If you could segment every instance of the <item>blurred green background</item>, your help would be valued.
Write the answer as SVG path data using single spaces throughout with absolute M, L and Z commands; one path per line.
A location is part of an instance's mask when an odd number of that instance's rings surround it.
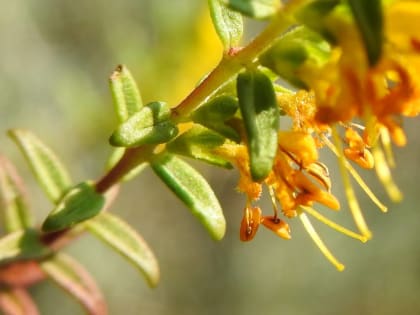
M 337 272 L 323 257 L 296 219 L 291 222 L 293 240 L 284 242 L 265 229 L 260 230 L 255 240 L 249 243 L 241 243 L 237 237 L 245 198 L 235 192 L 237 176 L 234 172 L 218 170 L 194 163 L 207 176 L 224 208 L 228 224 L 227 236 L 220 242 L 213 242 L 195 219 L 149 170 L 125 186 L 112 210 L 130 222 L 144 237 L 155 251 L 161 265 L 161 284 L 155 289 L 149 289 L 138 272 L 116 254 L 89 235 L 85 235 L 66 249 L 79 259 L 94 276 L 108 301 L 110 314 L 187 315 L 204 314 L 291 314 L 420 314 L 420 251 L 419 247 L 420 195 L 418 165 L 420 158 L 420 137 L 415 120 L 405 121 L 409 142 L 408 148 L 395 150 L 398 167 L 395 177 L 406 196 L 401 204 L 390 204 L 390 212 L 384 215 L 358 191 L 361 203 L 375 238 L 366 244 L 361 244 L 315 223 L 324 240 L 346 267 L 344 273 Z M 116 122 L 106 79 L 117 64 L 124 63 L 129 67 L 138 81 L 145 101 L 162 100 L 175 105 L 217 61 L 221 54 L 221 49 L 210 27 L 204 1 L 185 0 L 169 1 L 147 1 L 15 0 L 2 2 L 0 13 L 0 124 L 3 130 L 14 127 L 27 128 L 36 133 L 60 155 L 72 172 L 75 182 L 100 176 L 110 150 L 107 140 Z M 48 281 L 31 288 L 42 314 L 83 315 L 82 307 Z M 6 135 L 0 138 L 1 152 L 15 161 L 28 184 L 34 209 L 40 222 L 51 208 L 34 182 L 26 165 Z M 363 173 L 381 200 L 388 200 L 372 172 Z M 343 200 L 341 212 L 331 216 L 347 226 L 354 227 Z M 341 187 L 336 169 L 331 167 L 336 192 L 340 196 Z M 260 202 L 266 212 L 272 209 L 267 199 Z M 329 165 L 335 165 L 331 155 L 325 153 Z

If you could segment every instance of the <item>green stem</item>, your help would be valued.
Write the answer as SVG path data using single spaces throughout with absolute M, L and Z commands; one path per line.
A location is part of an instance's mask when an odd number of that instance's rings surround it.
M 216 92 L 220 88 L 227 83 L 245 66 L 252 63 L 257 57 L 272 45 L 276 37 L 283 33 L 289 27 L 295 23 L 292 17 L 283 10 L 278 14 L 264 30 L 245 47 L 239 50 L 232 55 L 226 55 L 216 67 L 177 107 L 172 109 L 172 117 L 173 121 L 180 122 L 188 120 L 188 115 L 201 105 L 205 100 Z

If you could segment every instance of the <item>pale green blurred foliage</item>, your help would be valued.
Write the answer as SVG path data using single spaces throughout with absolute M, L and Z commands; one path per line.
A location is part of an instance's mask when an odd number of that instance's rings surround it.
M 293 240 L 284 241 L 263 230 L 252 243 L 240 243 L 238 233 L 244 198 L 235 192 L 236 176 L 234 172 L 211 169 L 195 163 L 206 175 L 223 204 L 228 223 L 228 230 L 225 239 L 217 243 L 211 240 L 204 230 L 180 203 L 149 170 L 124 187 L 112 210 L 130 222 L 147 240 L 159 259 L 162 273 L 161 284 L 155 289 L 149 289 L 137 271 L 114 253 L 89 236 L 82 237 L 68 248 L 96 278 L 108 301 L 111 314 L 185 315 L 202 314 L 297 314 L 420 314 L 420 251 L 418 243 L 419 207 L 420 199 L 417 168 L 420 158 L 420 138 L 415 126 L 416 120 L 406 122 L 409 144 L 407 148 L 395 150 L 398 167 L 395 176 L 406 196 L 401 204 L 389 204 L 389 214 L 382 214 L 359 192 L 361 203 L 374 236 L 373 240 L 364 245 L 316 224 L 325 241 L 347 267 L 343 273 L 337 272 L 321 255 L 296 220 L 291 222 Z M 170 1 L 146 1 L 16 0 L 2 2 L 0 13 L 0 122 L 2 131 L 14 127 L 27 128 L 36 133 L 60 155 L 73 173 L 75 181 L 100 176 L 110 150 L 107 141 L 115 122 L 106 78 L 118 63 L 127 64 L 139 83 L 145 100 L 164 100 L 176 86 L 181 66 L 186 65 L 185 56 L 196 41 L 195 22 L 205 1 L 184 0 Z M 43 314 L 84 314 L 79 306 L 48 281 L 31 289 Z M 50 208 L 33 181 L 23 161 L 4 134 L 0 139 L 1 151 L 14 159 L 30 185 L 31 198 L 40 221 Z M 343 209 L 333 217 L 350 227 L 354 227 L 342 198 Z M 382 200 L 388 200 L 372 173 L 366 173 L 366 178 Z M 340 178 L 332 167 L 335 192 L 340 190 Z M 269 212 L 271 207 L 265 199 L 262 210 Z M 330 154 L 326 154 L 329 165 L 336 165 Z

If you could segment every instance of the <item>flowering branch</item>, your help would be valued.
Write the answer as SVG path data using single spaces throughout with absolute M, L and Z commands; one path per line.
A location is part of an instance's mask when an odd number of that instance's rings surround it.
M 390 169 L 392 165 L 391 142 L 402 147 L 407 141 L 399 118 L 416 116 L 420 111 L 420 80 L 418 74 L 420 62 L 420 39 L 416 31 L 420 13 L 420 5 L 414 1 L 303 0 L 288 1 L 283 7 L 278 0 L 208 0 L 214 26 L 224 46 L 224 52 L 220 62 L 179 105 L 171 108 L 164 102 L 143 103 L 137 84 L 126 66 L 118 66 L 109 79 L 118 123 L 108 142 L 115 148 L 106 171 L 95 183 L 89 180 L 76 184 L 63 164 L 53 151 L 32 133 L 21 129 L 10 130 L 9 134 L 22 152 L 53 207 L 39 229 L 35 223 L 28 205 L 23 184 L 12 164 L 6 158 L 0 157 L 0 200 L 5 219 L 5 235 L 0 241 L 0 285 L 5 288 L 0 294 L 0 309 L 10 311 L 11 296 L 21 304 L 20 309 L 37 314 L 35 305 L 23 288 L 49 277 L 80 301 L 90 314 L 107 314 L 102 295 L 87 272 L 76 261 L 60 252 L 63 247 L 85 231 L 93 234 L 139 269 L 150 286 L 158 285 L 159 268 L 154 254 L 142 237 L 127 223 L 106 209 L 111 205 L 120 184 L 136 176 L 145 166 L 149 166 L 186 206 L 215 240 L 223 239 L 226 224 L 221 205 L 210 186 L 202 175 L 179 156 L 184 156 L 225 168 L 236 168 L 239 173 L 238 190 L 246 196 L 239 231 L 240 241 L 252 241 L 261 225 L 284 240 L 291 240 L 292 233 L 288 222 L 297 217 L 322 253 L 339 271 L 345 267 L 331 252 L 312 225 L 307 214 L 339 232 L 365 243 L 372 236 L 350 182 L 351 175 L 383 213 L 388 209 L 374 194 L 352 165 L 366 169 L 374 169 L 393 200 L 401 200 L 401 194 L 392 179 Z M 337 155 L 349 207 L 358 231 L 351 231 L 318 212 L 314 206 L 320 204 L 336 212 L 342 205 L 334 195 L 328 166 L 321 161 L 319 153 L 324 147 Z M 243 29 L 243 16 L 271 20 L 259 35 L 244 47 L 240 46 Z M 265 185 L 270 195 L 273 210 L 268 213 L 257 205 Z M 285 128 L 282 123 L 287 118 L 292 126 Z M 292 88 L 285 87 L 279 82 L 287 82 Z

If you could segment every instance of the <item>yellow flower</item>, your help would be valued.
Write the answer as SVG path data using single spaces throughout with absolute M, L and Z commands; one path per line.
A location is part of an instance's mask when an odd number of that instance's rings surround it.
M 366 223 L 351 184 L 350 175 L 375 204 L 383 211 L 388 210 L 376 197 L 353 167 L 350 161 L 365 169 L 374 169 L 393 200 L 399 200 L 402 196 L 391 177 L 389 167 L 393 165 L 391 153 L 391 139 L 398 146 L 406 145 L 406 137 L 401 124 L 402 117 L 413 117 L 420 113 L 420 38 L 420 1 L 383 1 L 384 23 L 384 36 L 382 52 L 375 64 L 368 58 L 364 42 L 357 24 L 349 13 L 328 16 L 324 26 L 332 30 L 337 41 L 331 49 L 329 60 L 319 65 L 304 63 L 297 71 L 297 76 L 309 87 L 308 91 L 301 90 L 294 93 L 277 92 L 277 100 L 282 112 L 292 121 L 292 128 L 278 132 L 278 146 L 272 169 L 266 178 L 260 182 L 254 182 L 250 174 L 248 150 L 246 144 L 225 144 L 219 150 L 220 154 L 231 161 L 238 168 L 240 175 L 238 190 L 246 194 L 247 199 L 240 230 L 240 240 L 248 241 L 254 238 L 260 225 L 269 229 L 283 239 L 291 239 L 290 228 L 286 221 L 299 216 L 306 230 L 325 256 L 341 271 L 344 267 L 329 251 L 312 226 L 306 213 L 340 232 L 364 242 L 372 236 Z M 360 234 L 351 231 L 326 218 L 311 207 L 318 203 L 337 211 L 341 205 L 331 192 L 331 181 L 327 167 L 319 159 L 318 151 L 324 147 L 328 148 L 337 156 L 349 207 Z M 273 215 L 263 215 L 261 208 L 251 205 L 260 198 L 263 186 L 267 187 L 270 194 L 274 211 Z
M 289 224 L 278 217 L 277 202 L 280 204 L 282 212 L 286 218 L 292 218 L 298 215 L 302 206 L 312 206 L 316 201 L 334 210 L 339 210 L 339 202 L 330 192 L 331 183 L 326 166 L 318 161 L 318 155 L 316 143 L 312 135 L 303 131 L 295 131 L 280 131 L 278 135 L 278 148 L 272 170 L 266 178 L 260 183 L 253 181 L 250 174 L 248 151 L 245 145 L 239 144 L 225 144 L 218 150 L 219 154 L 231 161 L 238 168 L 240 175 L 238 190 L 247 195 L 247 201 L 240 229 L 240 238 L 243 242 L 252 240 L 256 234 L 260 224 L 269 229 L 283 239 L 291 239 Z M 263 185 L 267 186 L 273 201 L 274 215 L 263 216 L 260 208 L 251 205 L 251 203 L 257 201 L 260 197 Z
M 217 149 L 216 150 L 217 152 L 233 164 L 237 166 L 240 175 L 239 182 L 237 187 L 239 191 L 246 194 L 248 198 L 248 201 L 252 201 L 257 200 L 261 197 L 262 187 L 261 183 L 255 182 L 252 180 L 250 171 L 249 162 L 249 158 L 247 148 L 245 145 L 231 144 L 225 144 Z
M 283 130 L 278 132 L 278 148 L 271 172 L 262 182 L 254 182 L 250 175 L 248 150 L 245 144 L 238 144 L 226 143 L 218 149 L 219 154 L 226 158 L 236 166 L 240 174 L 238 190 L 248 196 L 240 229 L 240 240 L 245 241 L 253 240 L 261 224 L 280 237 L 287 240 L 291 238 L 290 228 L 285 220 L 299 217 L 312 238 L 327 258 L 340 270 L 345 267 L 334 258 L 313 228 L 305 212 L 340 232 L 364 242 L 371 236 L 358 206 L 354 194 L 348 194 L 349 204 L 358 227 L 362 234 L 355 233 L 331 221 L 312 208 L 314 204 L 319 203 L 333 210 L 338 210 L 340 206 L 339 202 L 331 192 L 331 182 L 327 166 L 318 160 L 319 156 L 318 150 L 324 147 L 328 147 L 345 161 L 344 167 L 356 180 L 369 196 L 382 210 L 386 209 L 376 198 L 360 177 L 347 161 L 346 157 L 365 167 L 372 167 L 372 156 L 363 138 L 353 129 L 352 125 L 346 125 L 346 131 L 344 135 L 344 143 L 348 146 L 344 149 L 328 140 L 332 127 L 320 123 L 315 120 L 316 103 L 313 92 L 300 91 L 294 94 L 278 94 L 278 100 L 281 108 L 292 120 L 292 130 L 287 131 Z M 264 184 L 269 190 L 271 197 L 274 211 L 274 215 L 263 215 L 261 209 L 251 204 L 259 200 Z M 280 218 L 277 203 L 285 219 Z M 350 185 L 344 185 L 352 192 Z
M 420 67 L 420 36 L 418 32 L 420 25 L 420 3 L 416 1 L 394 1 L 384 6 L 385 36 L 382 57 L 374 67 L 369 66 L 362 41 L 355 23 L 347 21 L 331 21 L 335 24 L 339 45 L 334 50 L 331 59 L 319 72 L 308 75 L 306 79 L 309 85 L 314 89 L 318 109 L 316 115 L 317 121 L 328 124 L 351 121 L 355 118 L 361 118 L 365 120 L 367 129 L 365 138 L 372 141 L 376 140 L 378 128 L 385 127 L 396 145 L 406 145 L 406 139 L 400 123 L 400 116 L 412 117 L 420 113 L 420 82 L 418 74 Z
M 363 168 L 368 169 L 373 168 L 374 164 L 373 157 L 371 153 L 368 149 L 368 147 L 365 142 L 359 134 L 352 128 L 348 127 L 345 132 L 345 141 L 348 145 L 348 147 L 344 149 L 344 155 L 349 159 L 353 161 Z
M 392 180 L 388 166 L 393 164 L 389 138 L 398 146 L 404 146 L 407 141 L 402 125 L 402 117 L 416 117 L 420 111 L 420 78 L 418 74 L 420 69 L 420 33 L 416 30 L 420 29 L 420 2 L 407 0 L 383 1 L 384 29 L 382 53 L 375 65 L 369 63 L 362 37 L 355 21 L 348 15 L 333 14 L 327 17 L 325 24 L 333 31 L 337 42 L 333 48 L 329 61 L 319 68 L 303 67 L 302 72 L 303 79 L 315 95 L 316 111 L 313 125 L 326 125 L 332 127 L 335 123 L 345 127 L 344 140 L 348 146 L 344 150 L 344 156 L 364 168 L 375 168 L 379 178 L 393 200 L 400 200 L 402 195 Z M 352 127 L 355 120 L 362 121 L 365 126 L 359 126 L 362 131 L 361 137 Z M 382 145 L 387 157 L 385 157 L 378 140 L 382 140 Z M 338 133 L 335 148 L 340 138 Z M 337 154 L 341 155 L 341 148 Z

